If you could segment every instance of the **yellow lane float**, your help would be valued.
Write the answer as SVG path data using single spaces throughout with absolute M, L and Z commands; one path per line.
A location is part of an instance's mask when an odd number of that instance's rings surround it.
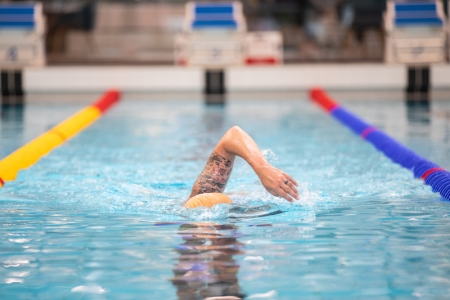
M 28 168 L 37 162 L 41 158 L 66 141 L 87 127 L 95 121 L 108 109 L 120 99 L 120 92 L 114 90 L 110 90 L 103 95 L 98 101 L 80 111 L 71 117 L 62 122 L 50 130 L 20 148 L 2 160 L 0 162 L 0 188 L 4 186 L 5 182 L 15 180 L 19 171 Z

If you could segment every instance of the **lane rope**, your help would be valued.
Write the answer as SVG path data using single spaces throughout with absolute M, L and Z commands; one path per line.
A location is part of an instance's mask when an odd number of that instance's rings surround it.
M 415 178 L 424 179 L 424 183 L 432 187 L 433 192 L 438 192 L 445 199 L 450 200 L 450 173 L 432 162 L 424 158 L 400 143 L 377 128 L 367 123 L 341 106 L 336 102 L 323 90 L 319 88 L 310 89 L 310 95 L 311 99 L 322 107 L 326 111 L 336 119 L 367 141 L 374 145 L 378 150 L 382 152 L 394 162 L 413 172 Z
M 51 129 L 14 152 L 0 161 L 0 188 L 4 186 L 5 182 L 15 180 L 19 171 L 28 168 L 33 165 L 41 158 L 90 125 L 99 118 L 120 99 L 120 92 L 116 90 L 110 90 L 105 93 L 95 102 L 91 105 L 83 109 Z

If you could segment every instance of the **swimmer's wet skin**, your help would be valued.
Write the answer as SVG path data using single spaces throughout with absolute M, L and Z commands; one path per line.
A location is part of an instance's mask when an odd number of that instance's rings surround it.
M 231 204 L 232 202 L 230 198 L 224 194 L 218 193 L 204 193 L 206 194 L 201 194 L 193 197 L 189 199 L 189 200 L 185 205 L 186 208 L 195 208 L 201 206 L 210 208 L 217 204 Z
M 290 202 L 300 198 L 297 189 L 298 183 L 291 176 L 272 166 L 267 162 L 253 139 L 239 127 L 234 126 L 225 133 L 212 152 L 202 172 L 198 177 L 194 184 L 190 195 L 184 207 L 193 208 L 200 206 L 212 207 L 217 204 L 228 203 L 232 202 L 226 195 L 222 194 L 230 177 L 236 156 L 243 158 L 253 169 L 268 192 L 277 197 L 281 197 Z

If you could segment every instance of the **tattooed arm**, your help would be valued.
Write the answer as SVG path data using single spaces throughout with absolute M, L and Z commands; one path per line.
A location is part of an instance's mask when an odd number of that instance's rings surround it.
M 273 167 L 266 161 L 258 147 L 251 137 L 238 127 L 234 126 L 225 134 L 216 146 L 210 156 L 206 165 L 194 184 L 189 199 L 199 194 L 208 193 L 223 193 L 233 168 L 235 157 L 238 156 L 246 160 L 257 174 L 266 190 L 275 196 L 283 198 L 291 202 L 299 197 L 297 189 L 298 184 L 294 179 L 285 173 Z

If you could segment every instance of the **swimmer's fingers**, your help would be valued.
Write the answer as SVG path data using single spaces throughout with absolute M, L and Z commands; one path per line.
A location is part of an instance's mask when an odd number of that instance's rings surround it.
M 280 186 L 281 189 L 287 194 L 291 197 L 298 200 L 299 198 L 298 192 L 296 188 L 293 183 L 289 182 L 287 184 L 283 183 Z
M 279 196 L 275 189 L 269 188 L 267 188 L 267 191 L 271 194 L 276 197 L 280 197 Z
M 292 177 L 285 173 L 284 172 L 285 177 L 296 186 L 300 185 L 296 182 L 296 180 L 292 178 Z
M 288 193 L 286 193 L 281 187 L 279 191 L 278 190 L 279 196 L 280 197 L 281 197 L 285 199 L 290 202 L 293 202 L 293 198 L 292 200 L 291 196 L 288 195 Z
M 276 187 L 278 188 L 273 188 L 267 189 L 273 196 L 283 198 L 290 202 L 293 202 L 293 199 L 280 187 Z
M 293 182 L 289 181 L 287 184 L 283 184 L 282 187 L 282 189 L 292 197 L 298 200 L 299 198 L 299 194 L 297 189 Z
M 278 189 L 270 188 L 266 190 L 271 194 L 276 197 L 280 197 L 285 199 L 290 202 L 293 202 L 293 200 L 286 192 L 285 193 L 281 187 L 278 187 Z

